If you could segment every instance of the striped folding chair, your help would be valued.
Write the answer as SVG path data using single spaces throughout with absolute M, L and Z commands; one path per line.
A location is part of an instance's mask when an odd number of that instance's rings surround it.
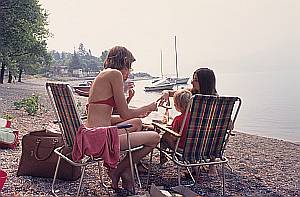
M 161 150 L 162 153 L 176 164 L 178 168 L 178 184 L 181 185 L 180 167 L 186 167 L 191 177 L 193 182 L 190 186 L 195 184 L 195 180 L 189 168 L 192 167 L 207 165 L 211 165 L 222 164 L 222 193 L 225 194 L 225 181 L 224 166 L 228 161 L 224 154 L 225 149 L 229 139 L 241 105 L 241 99 L 237 97 L 230 97 L 203 95 L 197 94 L 192 97 L 189 103 L 181 129 L 179 134 L 161 125 L 154 123 L 154 126 L 158 129 L 173 134 L 178 137 L 175 149 L 172 151 Z M 178 145 L 180 140 L 187 116 L 189 112 L 191 112 L 187 130 L 185 143 L 183 150 L 178 148 Z M 152 160 L 150 157 L 150 163 Z
M 108 186 L 104 183 L 102 176 L 102 158 L 94 158 L 86 156 L 80 162 L 76 162 L 71 159 L 62 151 L 66 147 L 72 149 L 77 131 L 82 123 L 82 121 L 77 111 L 71 87 L 67 84 L 63 83 L 46 83 L 46 89 L 52 105 L 55 112 L 56 117 L 63 135 L 64 142 L 64 146 L 58 147 L 53 151 L 58 155 L 58 159 L 55 172 L 53 179 L 52 186 L 52 191 L 53 195 L 57 196 L 56 192 L 54 187 L 57 176 L 57 174 L 61 159 L 65 160 L 69 163 L 74 166 L 80 166 L 82 170 L 81 171 L 81 175 L 79 185 L 77 192 L 77 196 L 79 196 L 85 172 L 86 166 L 93 164 L 98 163 L 99 172 L 101 183 L 107 190 Z M 127 137 L 129 149 L 128 151 L 130 159 L 131 167 L 132 175 L 133 173 L 133 166 L 131 154 L 132 149 L 131 149 L 129 137 L 129 133 L 127 131 Z M 133 125 L 121 125 L 117 127 L 125 130 Z

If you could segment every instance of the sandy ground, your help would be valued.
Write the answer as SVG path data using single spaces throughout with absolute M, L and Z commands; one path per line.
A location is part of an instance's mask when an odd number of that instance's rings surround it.
M 228 167 L 225 168 L 226 178 L 226 196 L 300 196 L 300 145 L 286 141 L 252 135 L 238 131 L 235 136 L 231 137 L 230 142 L 227 147 L 226 154 L 229 159 L 229 164 L 233 171 Z M 42 78 L 30 78 L 21 83 L 0 85 L 0 117 L 4 114 L 10 114 L 15 117 L 13 125 L 20 130 L 21 137 L 28 132 L 44 128 L 54 120 L 54 114 L 46 95 L 45 86 L 46 79 Z M 13 150 L 8 150 L 0 149 L 0 168 L 4 170 L 8 173 L 8 178 L 1 193 L 2 196 L 47 196 L 51 195 L 51 179 L 39 178 L 25 176 L 17 178 L 16 174 L 21 153 L 21 145 Z M 157 166 L 159 158 L 157 150 L 154 154 L 154 169 L 151 175 L 151 181 L 157 185 L 162 185 L 166 188 L 176 185 L 177 181 L 176 176 L 176 170 L 171 162 L 166 163 L 166 168 L 161 169 Z M 198 179 L 198 183 L 190 189 L 204 196 L 216 196 L 221 194 L 220 177 L 213 178 L 204 173 Z M 101 196 L 106 195 L 105 190 L 101 188 L 98 179 L 96 167 L 90 167 L 83 186 L 82 193 L 83 196 Z M 41 108 L 36 116 L 30 116 L 24 111 L 14 109 L 12 102 L 25 98 L 33 94 L 38 95 L 41 104 Z M 71 196 L 75 195 L 76 190 L 73 186 L 77 185 L 78 181 L 73 182 L 59 181 L 60 191 L 64 191 L 59 195 Z M 145 183 L 146 175 L 141 175 L 142 182 Z M 139 194 L 143 194 L 146 189 L 138 189 Z M 125 196 L 125 193 L 119 193 L 112 196 Z M 83 103 L 86 101 L 76 97 L 77 101 Z M 147 157 L 143 160 L 147 164 Z

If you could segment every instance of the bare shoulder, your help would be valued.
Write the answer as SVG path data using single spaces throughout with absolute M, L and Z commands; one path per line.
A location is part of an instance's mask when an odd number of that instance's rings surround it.
M 106 77 L 111 83 L 115 83 L 117 81 L 118 84 L 120 80 L 121 82 L 123 78 L 123 77 L 122 73 L 118 70 L 116 69 L 111 69 Z
M 96 81 L 109 80 L 113 79 L 120 78 L 122 77 L 122 73 L 119 70 L 115 69 L 105 69 L 99 73 L 96 78 Z
M 120 71 L 116 69 L 111 69 L 110 72 L 111 76 L 122 76 L 122 75 L 121 71 Z

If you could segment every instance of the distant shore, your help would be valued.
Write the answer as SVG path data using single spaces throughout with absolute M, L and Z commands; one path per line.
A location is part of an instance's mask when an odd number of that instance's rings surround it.
M 67 81 L 87 81 L 94 80 L 95 77 L 54 77 L 50 79 L 53 79 L 51 80 Z M 130 78 L 131 81 L 149 80 L 155 79 L 160 77 L 146 76 L 144 77 L 138 77 Z
M 235 136 L 231 137 L 226 151 L 226 155 L 229 159 L 229 163 L 233 170 L 232 173 L 228 167 L 226 169 L 226 187 L 227 195 L 232 196 L 300 196 L 300 144 L 276 139 L 247 134 L 241 131 L 237 131 Z M 45 88 L 45 82 L 49 79 L 43 78 L 26 78 L 23 83 L 9 84 L 5 83 L 0 85 L 0 117 L 4 114 L 10 114 L 15 117 L 13 125 L 20 130 L 21 137 L 28 132 L 44 128 L 54 120 L 54 113 L 47 98 Z M 46 179 L 27 177 L 17 177 L 16 174 L 21 153 L 21 145 L 16 150 L 6 150 L 0 149 L 0 168 L 6 171 L 9 177 L 5 184 L 1 194 L 4 196 L 18 195 L 23 196 L 33 195 L 40 196 L 49 196 L 51 193 L 51 179 Z M 28 116 L 23 110 L 14 110 L 13 102 L 34 94 L 39 95 L 41 107 L 36 116 Z M 203 175 L 197 186 L 191 189 L 202 192 L 208 196 L 220 195 L 219 178 L 213 178 Z M 165 185 L 176 184 L 176 170 L 172 167 L 170 171 L 156 167 L 151 177 L 151 181 L 158 185 Z M 94 175 L 97 175 L 97 168 L 92 168 L 91 176 L 84 181 L 83 195 L 98 196 L 105 194 L 105 190 L 99 186 L 99 180 L 95 181 Z M 71 185 L 76 186 L 77 182 L 63 182 L 58 182 L 63 188 L 67 188 Z M 155 151 L 154 163 L 158 164 L 158 153 Z M 68 195 L 73 196 L 76 191 L 70 191 Z M 144 193 L 144 189 L 139 189 L 140 194 Z M 141 175 L 144 183 L 146 176 Z M 76 96 L 76 100 L 83 99 Z M 172 166 L 168 161 L 167 166 Z

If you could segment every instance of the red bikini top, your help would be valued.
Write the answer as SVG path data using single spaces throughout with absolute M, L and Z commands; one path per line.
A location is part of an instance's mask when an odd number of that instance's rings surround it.
M 113 96 L 105 100 L 101 100 L 88 103 L 91 104 L 104 104 L 109 105 L 113 107 L 117 106 L 116 105 L 115 100 L 114 102 L 114 97 Z

